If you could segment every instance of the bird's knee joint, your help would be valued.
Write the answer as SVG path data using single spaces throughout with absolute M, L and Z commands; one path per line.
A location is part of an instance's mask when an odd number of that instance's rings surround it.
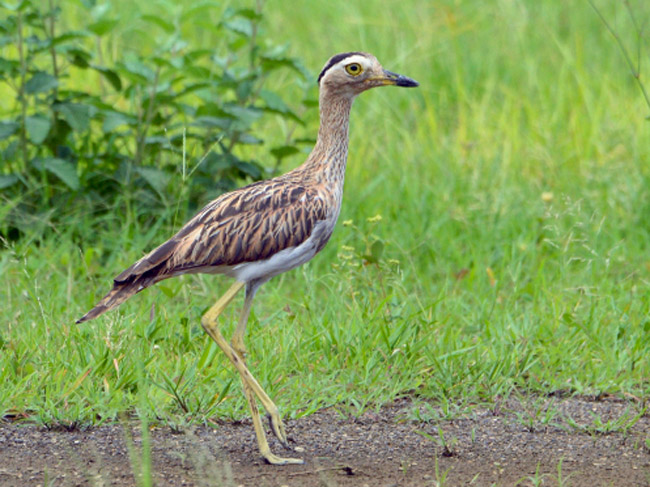
M 231 346 L 236 353 L 244 360 L 246 358 L 247 352 L 247 351 L 243 343 L 234 340 L 231 342 Z
M 210 334 L 210 332 L 214 330 L 214 322 L 208 318 L 204 317 L 201 320 L 201 325 L 204 330 Z

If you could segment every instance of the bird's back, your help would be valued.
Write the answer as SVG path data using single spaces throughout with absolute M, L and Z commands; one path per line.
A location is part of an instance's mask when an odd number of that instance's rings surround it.
M 164 278 L 199 269 L 208 272 L 266 259 L 283 250 L 299 245 L 309 238 L 315 226 L 321 221 L 328 219 L 330 199 L 325 197 L 318 188 L 296 184 L 281 177 L 271 180 L 255 183 L 226 194 L 208 204 L 169 240 L 145 256 L 118 276 L 115 281 L 124 281 L 155 270 L 156 275 Z

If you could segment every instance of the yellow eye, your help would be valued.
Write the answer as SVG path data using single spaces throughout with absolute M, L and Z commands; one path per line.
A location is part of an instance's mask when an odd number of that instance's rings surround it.
M 347 73 L 353 76 L 357 76 L 362 73 L 363 70 L 360 64 L 356 63 L 352 63 L 345 66 L 345 68 Z

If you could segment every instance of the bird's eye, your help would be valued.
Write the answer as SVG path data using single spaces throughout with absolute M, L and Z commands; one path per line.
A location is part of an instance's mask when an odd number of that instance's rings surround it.
M 362 73 L 363 70 L 360 64 L 356 63 L 352 63 L 345 66 L 347 73 L 353 76 L 357 76 Z

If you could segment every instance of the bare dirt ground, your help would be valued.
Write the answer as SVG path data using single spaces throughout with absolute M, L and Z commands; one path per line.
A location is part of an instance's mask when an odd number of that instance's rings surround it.
M 305 450 L 300 453 L 288 452 L 272 441 L 272 449 L 279 455 L 304 457 L 305 465 L 276 467 L 265 464 L 258 456 L 252 426 L 247 422 L 221 424 L 215 427 L 198 427 L 183 433 L 173 433 L 168 426 L 151 428 L 151 451 L 155 485 L 160 486 L 435 486 L 439 485 L 514 486 L 650 486 L 650 413 L 644 413 L 638 404 L 611 399 L 562 398 L 544 400 L 543 404 L 554 404 L 548 410 L 538 402 L 510 400 L 493 409 L 473 408 L 459 419 L 428 421 L 413 420 L 413 402 L 400 400 L 375 412 L 368 412 L 359 417 L 346 417 L 331 408 L 286 424 L 291 436 Z M 114 424 L 81 431 L 50 431 L 39 427 L 7 422 L 0 424 L 0 486 L 129 486 L 137 484 L 127 445 L 133 446 L 141 455 L 139 427 L 126 434 L 124 425 Z

